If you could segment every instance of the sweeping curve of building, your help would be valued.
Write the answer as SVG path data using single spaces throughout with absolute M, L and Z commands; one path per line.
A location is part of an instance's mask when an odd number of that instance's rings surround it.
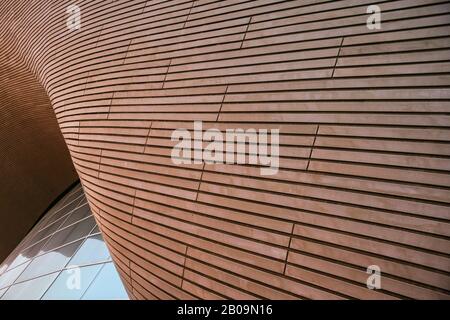
M 130 296 L 135 299 L 347 299 L 450 299 L 450 160 L 450 2 L 435 0 L 370 1 L 280 0 L 175 0 L 100 0 L 4 0 L 0 2 L 0 109 L 11 117 L 0 119 L 0 177 L 9 201 L 1 204 L 0 221 L 7 221 L 9 212 L 29 212 L 28 204 L 44 208 L 76 178 L 70 163 L 71 158 L 107 245 Z M 171 158 L 174 129 L 193 129 L 194 121 L 202 121 L 203 129 L 279 129 L 279 171 L 273 175 L 261 175 L 259 164 L 175 164 Z M 381 29 L 367 28 L 367 7 L 374 4 L 382 9 Z M 381 288 L 372 290 L 366 286 L 371 265 L 381 270 Z M 74 30 L 68 27 L 69 5 L 80 7 L 81 28 Z M 38 217 L 29 215 L 29 224 Z

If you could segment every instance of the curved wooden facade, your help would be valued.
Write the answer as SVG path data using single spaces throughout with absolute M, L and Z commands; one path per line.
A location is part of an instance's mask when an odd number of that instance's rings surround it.
M 375 1 L 273 0 L 175 0 L 122 0 L 114 1 L 4 0 L 0 2 L 0 62 L 7 53 L 19 61 L 8 68 L 11 76 L 0 80 L 0 90 L 15 88 L 23 100 L 38 101 L 43 92 L 33 91 L 20 75 L 24 66 L 47 95 L 92 208 L 131 296 L 137 299 L 260 299 L 402 299 L 448 299 L 450 295 L 450 160 L 450 2 L 435 0 L 376 1 L 382 10 L 382 29 L 368 30 L 366 8 Z M 192 129 L 193 121 L 203 121 L 203 128 L 264 128 L 280 130 L 280 169 L 277 175 L 261 176 L 257 165 L 175 165 L 171 160 L 171 131 L 181 128 Z M 66 27 L 68 5 L 75 3 L 81 7 L 81 30 L 71 31 Z M 378 265 L 383 275 L 380 291 L 366 288 L 367 266 Z M 13 100 L 17 113 L 26 112 L 25 101 Z M 4 108 L 4 97 L 0 95 L 0 108 Z

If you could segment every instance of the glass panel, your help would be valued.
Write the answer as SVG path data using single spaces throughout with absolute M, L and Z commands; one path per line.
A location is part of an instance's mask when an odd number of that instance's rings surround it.
M 67 266 L 79 266 L 109 260 L 110 256 L 109 252 L 101 236 L 97 235 L 92 237 L 87 238 L 86 240 L 77 252 Z
M 63 269 L 67 262 L 72 256 L 81 243 L 83 241 L 78 241 L 78 242 L 59 248 L 56 250 L 45 254 L 38 257 L 33 260 L 19 278 L 18 281 L 22 281 L 59 270 Z
M 97 224 L 96 226 L 91 232 L 91 236 L 92 234 L 96 234 L 100 233 L 100 230 Z
M 69 203 L 65 205 L 47 221 L 43 227 L 44 228 L 48 228 L 49 226 L 54 229 L 55 229 L 54 224 L 57 225 L 56 229 L 65 221 L 64 217 L 73 210 L 77 208 L 80 204 L 83 199 L 83 197 L 79 197 L 79 198 L 73 200 Z M 44 233 L 44 230 L 39 231 Z
M 84 300 L 127 300 L 129 299 L 116 269 L 113 263 L 106 263 L 96 278 L 88 289 L 85 294 L 82 298 Z
M 75 204 L 79 203 L 80 199 L 80 193 L 78 192 L 71 192 L 70 194 L 66 196 L 53 208 L 52 208 L 42 221 L 42 227 L 48 226 L 50 224 L 60 218 L 65 214 L 69 212 L 71 207 L 67 205 L 75 201 Z M 41 225 L 40 228 L 38 229 L 41 229 Z
M 87 299 L 95 297 L 102 298 L 127 299 L 126 293 L 114 267 L 111 262 L 110 254 L 104 242 L 99 229 L 87 203 L 82 189 L 79 185 L 48 212 L 0 266 L 0 300 L 2 294 L 4 299 L 79 299 L 90 290 Z M 75 279 L 71 275 L 77 274 L 81 275 L 78 290 Z M 101 284 L 107 278 L 118 283 Z M 104 270 L 101 277 L 96 280 L 101 271 Z M 106 290 L 116 290 L 116 292 L 103 292 Z M 73 268 L 66 267 L 69 261 Z M 90 289 L 95 280 L 97 284 Z M 104 267 L 106 262 L 110 267 Z M 72 290 L 70 283 L 75 286 Z
M 60 219 L 62 218 L 67 214 L 71 212 L 64 209 L 61 209 L 52 216 L 47 222 L 43 224 L 38 227 L 38 231 L 35 237 L 37 237 L 37 234 L 41 232 L 45 231 L 46 228 L 53 227 L 53 231 L 54 230 L 58 228 L 55 226 L 60 226 L 63 221 Z M 52 224 L 57 221 L 59 222 L 59 224 Z
M 98 273 L 102 268 L 103 264 L 79 268 L 66 270 L 61 273 L 56 280 L 51 286 L 42 299 L 45 300 L 79 300 L 92 282 Z
M 61 228 L 63 228 L 81 220 L 84 218 L 85 218 L 92 215 L 89 207 L 87 203 L 85 204 L 73 211 L 73 212 L 64 223 Z
M 63 245 L 82 238 L 89 234 L 90 230 L 94 227 L 95 223 L 93 216 L 82 221 L 55 233 L 45 246 L 44 249 L 46 251 L 52 250 Z
M 1 289 L 0 292 L 0 299 L 3 295 L 7 290 L 7 288 L 3 289 Z
M 5 294 L 3 295 L 2 300 L 33 300 L 40 299 L 47 289 L 51 284 L 57 276 L 57 272 L 49 275 L 18 284 L 11 286 Z
M 83 191 L 81 185 L 80 185 L 76 187 L 76 189 L 69 193 L 64 199 L 63 205 L 67 204 L 76 199 L 79 198 L 80 195 L 83 195 Z
M 46 238 L 51 235 L 58 230 L 58 229 L 65 220 L 67 218 L 62 218 L 55 222 L 51 225 L 38 232 L 32 239 L 30 243 L 30 245 L 38 242 Z
M 44 240 L 26 249 L 16 257 L 16 258 L 11 265 L 9 269 L 11 269 L 27 261 L 44 252 L 45 251 L 40 251 L 43 246 L 47 241 L 48 240 Z
M 27 263 L 22 265 L 3 274 L 0 278 L 0 288 L 3 288 L 8 286 L 14 283 L 14 282 L 28 265 L 30 263 Z
M 9 269 L 13 269 L 10 266 L 11 264 L 17 256 L 25 247 L 24 245 L 26 244 L 28 235 L 27 237 L 20 242 L 18 246 L 14 249 L 3 263 L 4 266 L 5 264 L 7 268 L 4 272 Z
M 8 266 L 7 264 L 3 264 L 0 269 L 0 276 L 5 270 L 6 272 L 6 270 Z
M 80 188 L 81 190 L 81 185 L 78 185 L 61 199 L 54 207 L 50 209 L 44 218 L 45 219 L 42 219 L 40 223 L 48 225 L 51 217 L 53 219 L 53 215 L 61 209 L 65 205 L 79 197 L 81 193 Z

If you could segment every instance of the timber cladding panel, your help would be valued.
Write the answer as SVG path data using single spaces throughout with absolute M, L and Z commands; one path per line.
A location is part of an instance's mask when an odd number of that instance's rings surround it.
M 16 38 L 5 39 L 45 88 L 91 206 L 129 292 L 135 299 L 259 299 L 345 299 L 450 298 L 450 175 L 450 114 L 450 2 L 435 0 L 370 1 L 366 0 L 314 1 L 241 0 L 159 1 L 45 1 L 5 0 L 0 3 L 0 15 L 12 17 L 0 20 L 0 28 L 9 28 Z M 171 133 L 178 128 L 193 129 L 193 122 L 202 120 L 204 128 L 264 128 L 280 130 L 280 169 L 277 175 L 261 176 L 258 167 L 247 165 L 175 165 L 170 158 L 172 148 Z M 73 32 L 66 27 L 66 7 L 73 3 L 81 6 L 82 28 Z M 367 266 L 378 265 L 382 273 L 382 289 L 370 291 L 366 286 Z M 368 30 L 366 8 L 375 3 L 382 9 L 382 29 Z
M 48 206 L 68 187 L 78 178 L 76 173 L 46 92 L 30 71 L 23 63 L 19 55 L 14 53 L 11 47 L 7 45 L 12 36 L 3 26 L 3 16 L 0 16 L 0 71 L 0 261 L 3 262 L 6 257 L 25 237 L 33 225 L 45 211 Z

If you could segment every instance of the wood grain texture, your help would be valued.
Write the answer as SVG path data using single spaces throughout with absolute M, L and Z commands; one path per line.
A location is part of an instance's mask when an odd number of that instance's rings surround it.
M 12 47 L 14 36 L 9 28 L 4 28 L 3 10 L 0 14 L 0 79 L 0 262 L 4 260 L 27 234 L 49 205 L 77 179 L 77 175 L 59 127 L 49 99 L 45 90 L 26 66 L 17 51 Z
M 12 19 L 0 19 L 0 27 L 12 28 L 15 39 L 5 39 L 46 90 L 91 206 L 128 290 L 137 299 L 403 299 L 450 299 L 450 175 L 450 115 L 450 2 L 437 0 L 361 1 L 201 0 L 35 1 L 5 0 L 0 3 L 0 14 Z M 170 160 L 172 130 L 180 128 L 192 129 L 193 120 L 202 120 L 205 128 L 280 128 L 280 172 L 273 176 L 259 176 L 259 167 L 242 165 L 203 165 L 177 166 Z M 66 7 L 75 2 L 82 11 L 82 29 L 74 32 L 66 29 Z M 382 9 L 382 30 L 368 30 L 366 7 L 377 3 Z M 379 265 L 382 272 L 382 290 L 366 289 L 367 266 Z

